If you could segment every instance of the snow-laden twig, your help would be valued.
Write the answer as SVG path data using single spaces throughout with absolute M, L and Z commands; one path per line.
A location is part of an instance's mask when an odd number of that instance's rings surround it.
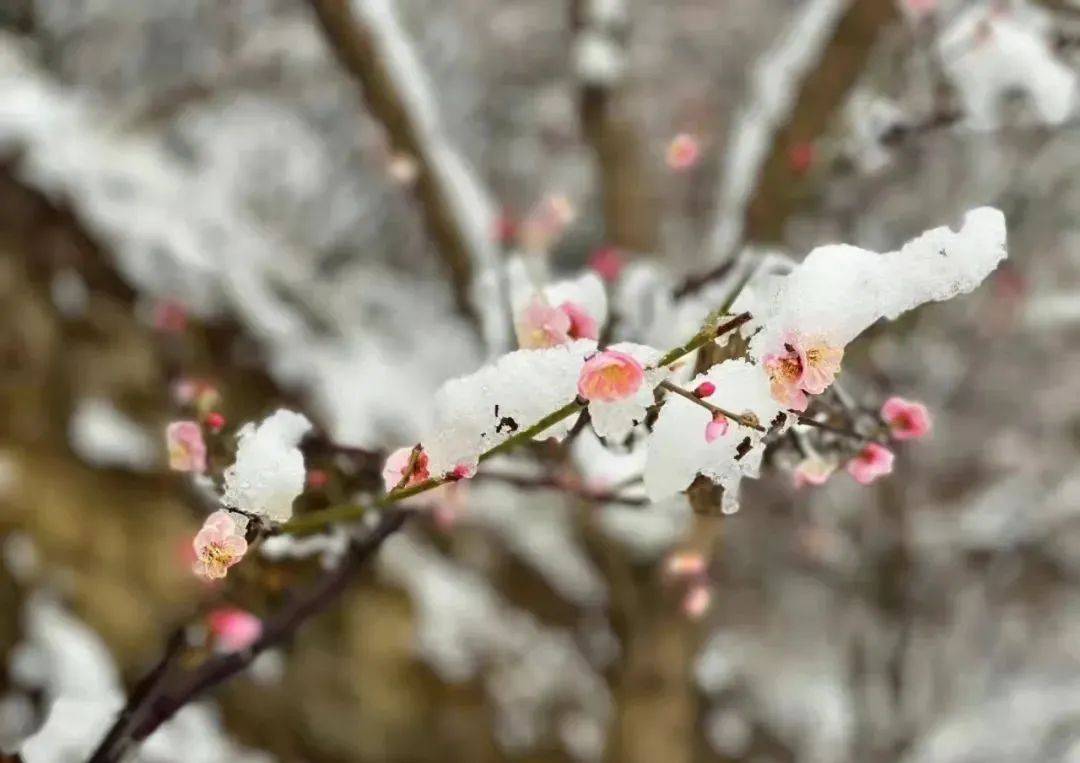
M 415 160 L 418 164 L 417 191 L 429 231 L 445 259 L 455 288 L 459 308 L 478 321 L 490 351 L 497 355 L 509 346 L 508 326 L 496 297 L 499 283 L 497 253 L 492 233 L 496 216 L 493 201 L 461 154 L 453 147 L 440 120 L 432 87 L 410 40 L 402 29 L 390 0 L 309 0 L 341 64 L 362 86 L 364 98 L 375 117 L 383 123 L 396 151 Z

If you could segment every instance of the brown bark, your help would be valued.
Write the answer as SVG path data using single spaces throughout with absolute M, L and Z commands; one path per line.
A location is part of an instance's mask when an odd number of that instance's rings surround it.
M 643 128 L 636 122 L 630 104 L 630 87 L 624 75 L 612 86 L 582 83 L 579 94 L 579 116 L 584 136 L 596 156 L 606 238 L 609 243 L 630 251 L 655 253 L 659 245 L 659 224 L 658 207 Z M 575 35 L 579 35 L 589 27 L 584 7 L 587 0 L 573 0 L 571 8 L 572 27 Z M 622 29 L 617 35 L 624 48 L 629 29 Z
M 435 156 L 438 150 L 432 139 L 438 127 L 418 112 L 415 93 L 407 90 L 412 83 L 405 82 L 380 31 L 353 13 L 348 0 L 309 0 L 330 45 L 342 66 L 359 83 L 364 98 L 374 117 L 382 124 L 395 152 L 406 155 L 416 161 L 419 172 L 415 186 L 422 213 L 432 239 L 444 261 L 450 277 L 459 310 L 475 322 L 479 322 L 481 311 L 472 299 L 471 291 L 475 265 L 490 255 L 483 251 L 482 237 L 491 235 L 490 230 L 475 230 L 456 205 L 466 191 L 455 184 L 444 163 Z
M 856 83 L 875 44 L 887 26 L 898 19 L 896 0 L 854 0 L 836 26 L 819 63 L 804 80 L 788 124 L 775 134 L 768 158 L 764 164 L 746 213 L 745 239 L 756 242 L 782 242 L 785 223 L 798 205 L 801 192 L 799 174 L 790 162 L 792 149 L 804 144 L 812 144 L 821 135 Z

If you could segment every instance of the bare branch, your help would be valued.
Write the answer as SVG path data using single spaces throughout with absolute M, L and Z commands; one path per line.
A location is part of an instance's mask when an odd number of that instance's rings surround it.
M 476 281 L 494 276 L 498 257 L 492 237 L 495 212 L 487 191 L 448 140 L 435 107 L 436 99 L 412 45 L 399 25 L 392 4 L 386 0 L 308 0 L 341 64 L 359 83 L 371 112 L 383 125 L 395 151 L 409 156 L 418 163 L 417 193 L 428 229 L 448 268 L 459 309 L 480 325 L 491 349 L 499 351 L 509 338 L 500 311 L 483 307 L 498 300 L 485 298 Z

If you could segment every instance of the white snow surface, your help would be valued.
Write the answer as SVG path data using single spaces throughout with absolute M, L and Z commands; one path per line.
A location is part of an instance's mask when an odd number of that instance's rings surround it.
M 644 476 L 646 489 L 650 498 L 656 502 L 670 497 L 689 486 L 697 474 L 703 474 L 724 487 L 726 499 L 736 494 L 740 480 L 745 476 L 756 478 L 764 449 L 761 445 L 763 433 L 731 422 L 726 432 L 710 444 L 705 438 L 705 429 L 712 417 L 704 408 L 678 396 L 670 395 L 662 407 L 650 438 Z M 715 365 L 688 385 L 692 390 L 706 380 L 712 382 L 717 389 L 707 400 L 737 414 L 751 411 L 766 428 L 782 408 L 771 396 L 768 379 L 758 366 L 742 360 L 732 360 Z M 736 461 L 737 450 L 743 441 L 748 441 L 750 451 Z
M 1039 119 L 1046 124 L 1059 125 L 1076 112 L 1078 91 L 1077 73 L 1054 53 L 1050 44 L 1051 20 L 1037 9 L 1024 3 L 1000 12 L 990 4 L 976 4 L 959 14 L 939 38 L 938 45 L 946 73 L 956 87 L 964 108 L 967 123 L 973 128 L 987 130 L 997 127 L 1001 123 L 1002 102 L 1008 94 L 1019 91 L 1029 99 Z
M 135 471 L 149 471 L 159 464 L 160 450 L 158 443 L 137 423 L 116 408 L 109 400 L 98 398 L 84 398 L 79 400 L 69 422 L 68 429 L 69 442 L 76 455 L 85 462 L 96 467 L 129 469 Z
M 292 515 L 292 502 L 303 492 L 306 473 L 302 454 L 297 446 L 302 438 L 312 427 L 306 416 L 281 408 L 257 425 L 249 423 L 238 432 L 239 443 L 235 463 L 225 470 L 225 493 L 222 502 L 227 506 L 263 516 L 275 521 L 287 521 Z
M 586 357 L 596 350 L 596 342 L 589 340 L 580 340 L 551 348 L 513 351 L 475 373 L 447 381 L 435 394 L 435 422 L 430 434 L 421 441 L 430 458 L 429 469 L 434 476 L 448 472 L 458 465 L 475 463 L 480 454 L 506 440 L 515 432 L 533 425 L 547 415 L 575 399 L 580 371 Z M 573 415 L 543 432 L 538 439 L 564 436 L 575 421 Z
M 785 333 L 794 332 L 807 337 L 819 337 L 836 346 L 844 346 L 881 317 L 891 320 L 922 303 L 946 300 L 974 290 L 1006 256 L 1006 229 L 1004 215 L 996 209 L 985 207 L 968 211 L 958 232 L 944 226 L 927 231 L 897 251 L 881 254 L 844 244 L 817 247 L 786 277 L 770 277 L 751 285 L 736 301 L 733 311 L 749 310 L 754 319 L 743 327 L 744 333 L 758 332 L 750 345 L 755 358 L 777 350 Z

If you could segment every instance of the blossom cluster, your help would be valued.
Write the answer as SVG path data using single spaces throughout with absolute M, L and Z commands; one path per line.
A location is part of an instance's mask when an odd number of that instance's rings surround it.
M 512 439 L 561 439 L 587 423 L 600 439 L 645 448 L 643 483 L 647 496 L 656 502 L 681 492 L 701 475 L 724 488 L 725 501 L 734 501 L 742 478 L 757 478 L 767 446 L 792 431 L 803 457 L 792 469 L 796 486 L 822 485 L 842 463 L 855 481 L 866 485 L 892 472 L 894 456 L 887 443 L 921 438 L 931 430 L 930 414 L 924 405 L 895 396 L 855 418 L 859 428 L 844 430 L 814 417 L 811 403 L 834 387 L 849 342 L 880 318 L 892 318 L 924 302 L 942 300 L 973 290 L 1005 256 L 1005 228 L 1002 213 L 986 208 L 968 212 L 960 229 L 934 228 L 895 252 L 880 254 L 846 245 L 821 246 L 785 275 L 754 278 L 738 293 L 726 313 L 712 316 L 692 343 L 671 352 L 624 340 L 601 347 L 600 336 L 608 334 L 608 286 L 594 273 L 550 284 L 531 261 L 519 258 L 509 264 L 511 306 L 520 347 L 472 374 L 448 381 L 436 392 L 434 423 L 420 444 L 398 448 L 386 460 L 382 475 L 388 499 L 394 500 L 473 477 L 482 460 Z M 281 409 L 258 424 L 247 424 L 237 433 L 235 462 L 223 472 L 222 509 L 211 515 L 195 538 L 196 573 L 218 580 L 247 552 L 248 519 L 272 525 L 289 521 L 295 499 L 309 483 L 299 442 L 312 428 L 305 416 Z M 166 429 L 171 466 L 199 474 L 206 470 L 206 447 L 199 422 L 178 420 Z M 720 350 L 737 331 L 743 351 L 729 351 L 726 359 L 694 373 L 699 348 L 715 343 Z M 848 444 L 822 453 L 803 435 L 814 426 Z M 704 611 L 708 600 L 693 586 L 687 610 Z

